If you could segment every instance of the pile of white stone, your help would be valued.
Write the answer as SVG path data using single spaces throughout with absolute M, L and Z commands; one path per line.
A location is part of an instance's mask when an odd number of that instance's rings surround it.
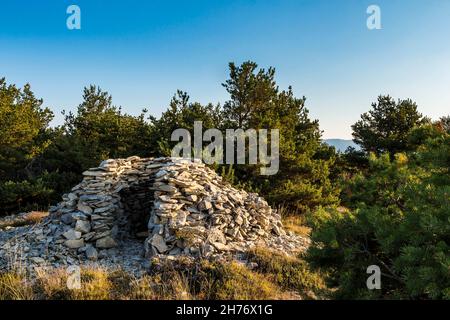
M 256 245 L 266 245 L 275 250 L 289 252 L 304 249 L 308 244 L 308 240 L 284 231 L 279 214 L 272 210 L 265 200 L 256 194 L 238 190 L 222 180 L 220 176 L 200 162 L 169 158 L 147 158 L 131 157 L 126 159 L 114 159 L 103 161 L 99 167 L 85 171 L 83 181 L 62 197 L 63 201 L 50 209 L 50 216 L 42 223 L 27 231 L 23 238 L 6 244 L 8 250 L 14 249 L 14 245 L 24 241 L 28 244 L 28 257 L 38 261 L 44 257 L 52 263 L 70 264 L 71 260 L 96 260 L 106 256 L 108 251 L 122 245 L 127 238 L 144 238 L 145 257 L 186 255 L 198 257 L 208 257 L 236 252 L 243 252 Z

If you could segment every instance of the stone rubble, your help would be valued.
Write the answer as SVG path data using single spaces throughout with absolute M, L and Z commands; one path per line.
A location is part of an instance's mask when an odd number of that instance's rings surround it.
M 41 223 L 23 230 L 4 243 L 0 242 L 0 268 L 8 253 L 14 252 L 23 256 L 17 259 L 37 265 L 45 263 L 56 266 L 103 260 L 112 261 L 120 254 L 128 255 L 125 243 L 143 243 L 143 248 L 135 250 L 136 255 L 130 258 L 136 264 L 142 263 L 152 257 L 161 256 L 175 258 L 180 255 L 194 257 L 219 257 L 236 252 L 243 252 L 255 246 L 264 246 L 289 254 L 303 250 L 309 245 L 309 240 L 284 231 L 280 215 L 269 206 L 267 202 L 256 194 L 234 188 L 213 171 L 200 162 L 176 158 L 141 158 L 134 156 L 126 159 L 112 159 L 103 161 L 99 167 L 85 171 L 83 181 L 62 197 L 63 201 L 50 209 L 50 215 Z

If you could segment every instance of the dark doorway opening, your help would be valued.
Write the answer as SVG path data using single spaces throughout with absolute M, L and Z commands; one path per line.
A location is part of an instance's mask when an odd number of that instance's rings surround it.
M 145 238 L 148 232 L 148 223 L 153 206 L 154 198 L 154 192 L 152 189 L 153 183 L 153 179 L 134 183 L 128 188 L 121 190 L 119 193 L 121 200 L 123 210 L 123 214 L 126 219 L 126 223 L 122 230 L 128 235 L 134 238 Z

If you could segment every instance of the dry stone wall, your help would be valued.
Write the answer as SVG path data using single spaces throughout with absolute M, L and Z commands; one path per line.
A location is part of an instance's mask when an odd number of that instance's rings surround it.
M 148 158 L 130 157 L 126 159 L 112 159 L 103 161 L 100 166 L 85 171 L 83 180 L 68 193 L 63 196 L 63 201 L 51 208 L 49 216 L 36 225 L 11 229 L 0 234 L 0 270 L 20 264 L 33 271 L 36 266 L 47 266 L 58 267 L 75 264 L 92 263 L 108 267 L 120 266 L 131 272 L 141 272 L 148 269 L 147 264 L 154 259 L 174 259 L 178 256 L 217 258 L 235 257 L 254 246 L 263 246 L 276 251 L 291 254 L 307 249 L 310 240 L 284 231 L 279 214 L 269 206 L 267 202 L 256 194 L 234 188 L 203 163 L 171 158 Z
M 221 177 L 202 163 L 170 158 L 144 159 L 137 157 L 131 157 L 126 159 L 108 160 L 101 163 L 99 167 L 85 171 L 83 181 L 63 197 L 64 201 L 51 210 L 66 224 L 72 227 L 62 234 L 65 246 L 76 249 L 82 247 L 87 243 L 92 243 L 96 249 L 114 248 L 123 236 L 147 236 L 145 241 L 146 255 L 165 254 L 173 255 L 186 254 L 207 256 L 219 252 L 234 250 L 244 250 L 260 238 L 285 235 L 279 215 L 271 209 L 267 202 L 256 194 L 238 190 L 223 182 Z

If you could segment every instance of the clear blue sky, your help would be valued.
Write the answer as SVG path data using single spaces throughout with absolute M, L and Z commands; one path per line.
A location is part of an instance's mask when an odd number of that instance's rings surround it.
M 450 0 L 339 0 L 247 1 L 219 0 L 97 1 L 93 0 L 15 1 L 0 0 L 0 76 L 20 86 L 29 82 L 37 95 L 56 112 L 55 125 L 62 122 L 61 109 L 74 110 L 81 100 L 83 86 L 95 84 L 110 92 L 116 105 L 122 105 L 125 111 L 136 115 L 145 106 L 158 117 L 165 108 L 177 88 L 187 91 L 193 100 L 201 102 L 224 102 L 228 97 L 221 84 L 227 78 L 227 63 L 231 61 L 238 63 L 250 59 L 255 61 L 262 67 L 274 66 L 277 71 L 277 80 L 281 88 L 292 85 L 297 96 L 305 95 L 312 116 L 319 119 L 325 138 L 351 138 L 351 126 L 380 94 L 390 94 L 397 98 L 411 98 L 418 103 L 421 112 L 435 119 L 450 112 Z M 381 6 L 382 30 L 368 30 L 366 26 L 366 9 L 371 3 Z M 66 9 L 71 3 L 81 7 L 81 30 L 68 30 L 66 26 Z

